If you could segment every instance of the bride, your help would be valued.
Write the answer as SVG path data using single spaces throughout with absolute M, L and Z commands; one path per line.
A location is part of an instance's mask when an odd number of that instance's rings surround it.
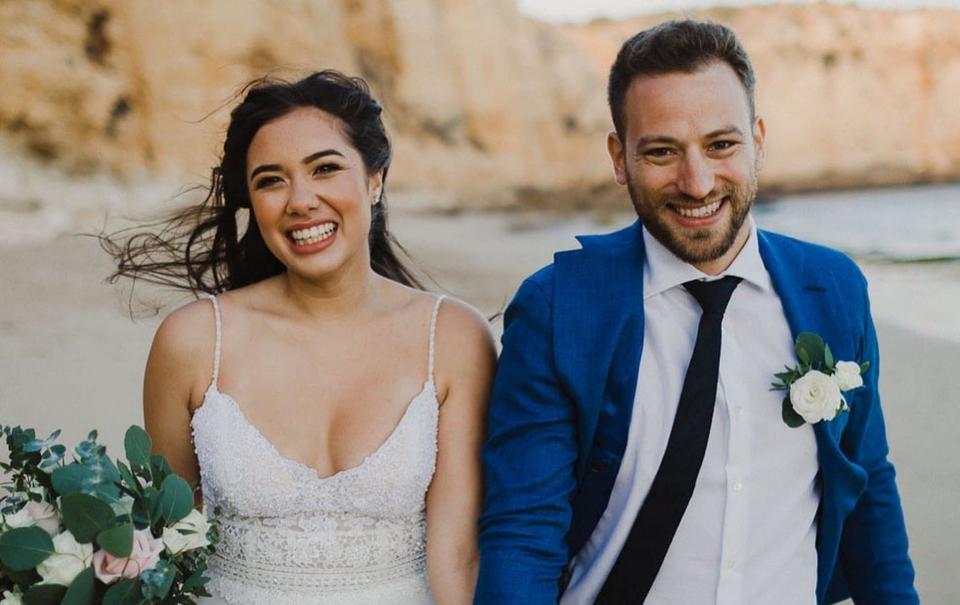
M 219 524 L 221 539 L 209 563 L 211 604 L 450 604 L 471 602 L 477 567 L 476 523 L 481 499 L 480 453 L 486 404 L 495 363 L 495 349 L 485 320 L 467 304 L 425 292 L 396 256 L 387 229 L 383 192 L 391 154 L 379 107 L 362 80 L 323 70 L 293 83 L 266 79 L 253 83 L 233 112 L 207 200 L 173 217 L 159 234 L 137 233 L 121 244 L 105 241 L 120 264 L 116 275 L 181 286 L 207 296 L 168 315 L 157 331 L 147 363 L 144 388 L 144 420 L 158 453 L 165 455 L 177 473 L 198 484 L 197 497 Z M 237 224 L 243 210 L 250 211 L 246 230 Z

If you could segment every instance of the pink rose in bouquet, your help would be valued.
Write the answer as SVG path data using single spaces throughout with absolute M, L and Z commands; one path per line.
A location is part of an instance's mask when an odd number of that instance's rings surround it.
M 97 551 L 93 557 L 94 572 L 97 578 L 105 584 L 111 584 L 122 578 L 133 579 L 139 577 L 142 572 L 153 569 L 159 560 L 164 548 L 163 541 L 153 538 L 149 530 L 138 530 L 133 533 L 133 549 L 128 557 L 118 558 L 102 549 Z

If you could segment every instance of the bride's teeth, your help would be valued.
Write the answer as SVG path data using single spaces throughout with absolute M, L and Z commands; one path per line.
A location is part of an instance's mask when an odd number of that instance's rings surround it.
M 291 238 L 299 245 L 308 245 L 316 243 L 325 239 L 332 235 L 336 230 L 336 225 L 333 223 L 327 223 L 320 225 L 316 225 L 308 228 L 296 230 L 290 233 Z

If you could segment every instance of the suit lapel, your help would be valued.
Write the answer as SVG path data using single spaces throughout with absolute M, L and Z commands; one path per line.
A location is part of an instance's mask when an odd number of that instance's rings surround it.
M 843 303 L 844 292 L 827 271 L 819 271 L 809 263 L 804 243 L 761 231 L 759 235 L 760 253 L 783 307 L 793 337 L 804 331 L 814 332 L 822 336 L 831 347 L 840 346 L 846 357 L 855 354 L 848 343 L 853 328 L 837 310 Z M 850 461 L 840 448 L 840 440 L 846 417 L 830 421 L 823 421 L 814 425 L 818 451 L 822 492 L 817 544 L 818 554 L 818 595 L 823 595 L 834 568 L 843 521 L 854 506 L 867 481 L 865 470 Z
M 579 407 L 579 449 L 582 454 L 590 453 L 599 438 L 609 456 L 618 462 L 625 447 L 642 344 L 643 326 L 642 299 L 642 273 L 644 254 L 640 224 L 638 220 L 629 227 L 609 235 L 580 237 L 583 249 L 558 253 L 555 258 L 555 308 L 554 327 L 558 373 Z M 578 477 L 583 475 L 586 456 L 580 455 L 578 465 Z

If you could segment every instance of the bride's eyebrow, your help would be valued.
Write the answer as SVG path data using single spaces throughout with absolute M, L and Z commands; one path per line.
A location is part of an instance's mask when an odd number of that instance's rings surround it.
M 326 149 L 328 150 L 318 151 L 303 158 L 302 163 L 305 165 L 310 164 L 320 158 L 333 155 L 343 158 L 346 158 L 342 153 L 334 149 Z M 252 179 L 262 172 L 280 171 L 282 167 L 278 164 L 264 164 L 256 167 L 251 173 L 249 179 Z
M 329 149 L 321 151 L 308 155 L 301 161 L 305 165 L 309 164 L 323 157 L 334 155 L 344 158 L 346 157 L 338 151 L 334 149 Z

